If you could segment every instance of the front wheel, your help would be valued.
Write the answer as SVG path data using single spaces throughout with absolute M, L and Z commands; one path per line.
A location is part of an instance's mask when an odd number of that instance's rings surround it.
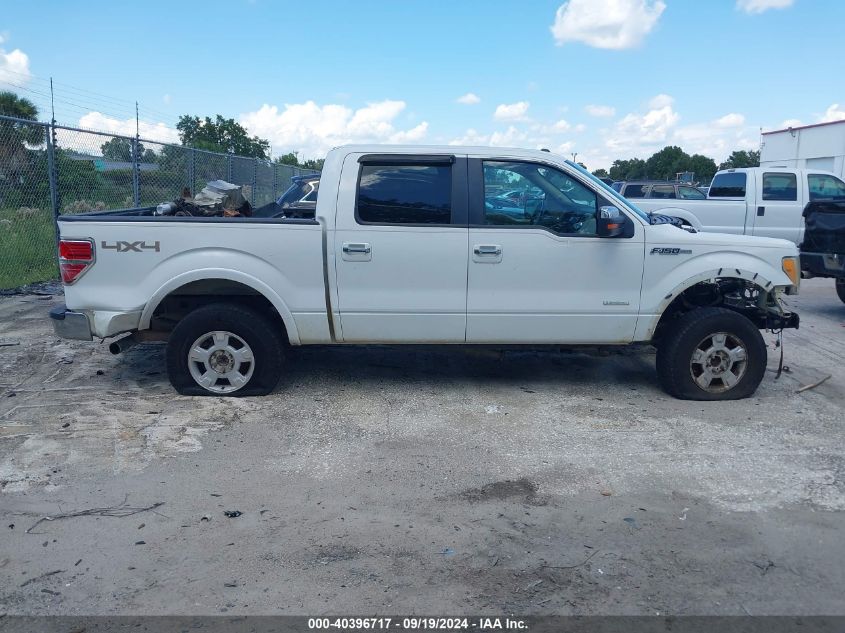
M 836 292 L 840 300 L 845 304 L 845 279 L 837 278 L 835 286 L 836 288 Z
M 656 358 L 658 377 L 662 386 L 669 394 L 681 399 L 710 401 L 742 399 L 752 395 L 760 384 L 765 373 L 767 358 L 766 344 L 758 328 L 744 315 L 722 308 L 709 307 L 696 309 L 683 315 L 669 325 L 661 339 Z
M 168 375 L 173 386 L 180 394 L 230 396 L 265 395 L 271 392 L 278 382 L 281 375 L 284 348 L 280 328 L 259 311 L 233 303 L 216 303 L 201 307 L 187 314 L 176 326 L 170 336 L 166 353 Z

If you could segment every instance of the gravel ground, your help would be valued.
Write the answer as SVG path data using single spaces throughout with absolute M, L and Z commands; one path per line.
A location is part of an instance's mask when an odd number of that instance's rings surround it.
M 845 310 L 829 280 L 809 280 L 792 302 L 802 315 L 802 329 L 784 333 L 786 373 L 777 381 L 771 371 L 754 398 L 734 403 L 695 403 L 672 400 L 658 389 L 650 350 L 541 352 L 430 348 L 312 348 L 292 350 L 285 383 L 271 397 L 232 399 L 178 397 L 166 382 L 161 345 L 139 345 L 120 358 L 109 355 L 104 345 L 63 341 L 53 335 L 45 313 L 56 298 L 34 295 L 0 297 L 0 614 L 365 614 L 382 613 L 653 614 L 845 614 L 843 407 L 845 400 Z M 831 378 L 811 391 L 795 391 L 830 374 Z

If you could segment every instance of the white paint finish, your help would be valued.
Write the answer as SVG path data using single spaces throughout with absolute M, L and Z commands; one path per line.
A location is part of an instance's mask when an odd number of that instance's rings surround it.
M 748 212 L 746 202 L 742 200 L 677 200 L 655 199 L 638 199 L 634 202 L 642 210 L 681 218 L 698 230 L 707 232 L 743 235 L 746 231 L 746 221 Z
M 759 194 L 754 205 L 749 209 L 752 229 L 750 233 L 756 236 L 786 239 L 798 244 L 803 240 L 804 226 L 803 210 L 809 199 L 809 195 L 806 175 L 796 171 L 797 201 L 787 201 L 765 200 Z M 763 192 L 763 179 L 766 173 L 780 173 L 786 170 L 776 169 L 769 170 L 759 169 L 748 172 L 748 180 L 754 179 L 756 186 L 756 191 Z M 763 215 L 758 214 L 762 207 Z
M 845 179 L 845 120 L 828 124 L 798 127 L 790 129 L 764 133 L 762 137 L 761 156 L 761 167 L 768 167 L 779 165 L 794 168 L 806 168 L 810 170 L 821 170 L 833 173 L 841 178 Z
M 71 238 L 91 237 L 97 245 L 97 262 L 78 283 L 65 289 L 68 308 L 88 311 L 100 335 L 112 334 L 115 326 L 134 328 L 145 329 L 159 300 L 186 283 L 209 278 L 243 282 L 268 298 L 282 316 L 293 344 L 350 343 L 481 343 L 617 343 L 647 339 L 670 296 L 722 269 L 722 275 L 769 281 L 782 288 L 791 284 L 781 269 L 782 257 L 798 255 L 796 247 L 788 242 L 706 232 L 694 234 L 669 226 L 649 226 L 628 204 L 596 185 L 591 184 L 629 216 L 635 227 L 634 239 L 557 236 L 543 229 L 470 229 L 459 227 L 361 226 L 354 217 L 359 155 L 366 153 L 452 154 L 540 161 L 572 171 L 561 157 L 544 152 L 495 148 L 361 146 L 335 149 L 327 156 L 316 213 L 319 225 L 165 222 L 59 222 L 62 235 Z M 124 240 L 160 243 L 160 251 L 118 253 L 99 245 Z M 343 257 L 343 243 L 367 246 L 367 258 Z M 649 254 L 654 247 L 691 249 L 692 255 L 660 256 Z M 725 214 L 746 204 L 740 201 L 718 201 Z M 333 308 L 334 342 L 325 310 L 327 293 Z M 474 253 L 481 246 L 493 247 L 491 256 Z M 693 206 L 709 201 L 672 201 Z
M 341 188 L 337 201 L 336 227 L 334 241 L 338 304 L 343 342 L 464 342 L 466 329 L 467 229 L 458 227 L 438 227 L 359 224 L 355 218 L 356 190 L 360 154 L 350 154 L 343 165 L 342 182 L 354 184 Z M 344 252 L 344 247 L 355 244 L 363 252 Z
M 637 317 L 642 273 L 643 243 L 644 228 L 637 223 L 633 239 L 559 236 L 543 229 L 471 228 L 469 239 L 471 245 L 482 244 L 497 245 L 501 247 L 500 262 L 492 265 L 477 261 L 473 248 L 468 278 L 467 317 L 467 341 L 475 343 L 510 342 L 626 343 L 632 340 Z M 624 303 L 628 305 L 608 305 L 604 302 Z

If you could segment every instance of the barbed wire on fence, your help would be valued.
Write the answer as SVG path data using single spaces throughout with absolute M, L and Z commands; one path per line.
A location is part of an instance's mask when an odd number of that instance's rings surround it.
M 137 206 L 149 206 L 198 192 L 209 180 L 224 180 L 243 187 L 243 194 L 254 208 L 278 199 L 289 186 L 293 177 L 318 173 L 314 170 L 226 153 L 219 153 L 148 139 L 0 115 L 0 289 L 51 279 L 57 276 L 55 256 L 55 218 L 60 215 Z

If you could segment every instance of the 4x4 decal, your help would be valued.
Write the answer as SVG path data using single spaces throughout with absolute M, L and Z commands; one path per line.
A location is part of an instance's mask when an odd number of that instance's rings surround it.
M 114 250 L 119 253 L 132 252 L 142 252 L 145 250 L 160 252 L 160 242 L 156 241 L 152 243 L 148 243 L 145 241 L 137 241 L 133 242 L 123 241 L 117 241 L 111 245 L 105 241 L 101 241 L 101 248 L 105 250 Z

